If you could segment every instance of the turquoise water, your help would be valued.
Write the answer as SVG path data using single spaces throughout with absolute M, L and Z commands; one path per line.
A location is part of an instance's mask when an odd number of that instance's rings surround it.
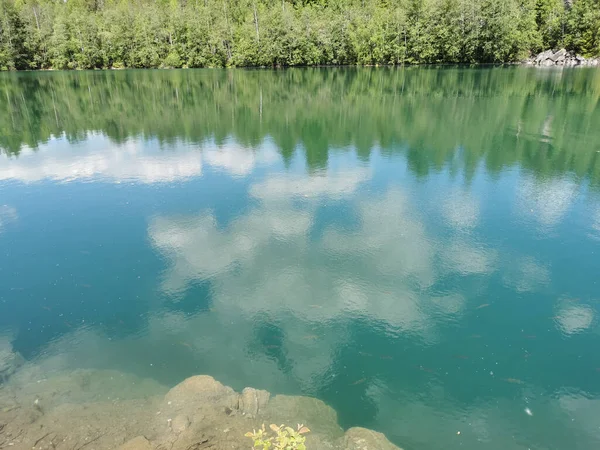
M 0 346 L 22 355 L 28 364 L 57 371 L 81 368 L 114 369 L 174 385 L 191 374 L 208 374 L 237 389 L 251 386 L 279 393 L 312 395 L 336 408 L 341 425 L 374 428 L 405 449 L 592 449 L 600 446 L 600 368 L 598 314 L 600 295 L 600 72 L 592 70 L 495 69 L 339 69 L 272 71 L 131 71 L 2 75 L 0 181 Z

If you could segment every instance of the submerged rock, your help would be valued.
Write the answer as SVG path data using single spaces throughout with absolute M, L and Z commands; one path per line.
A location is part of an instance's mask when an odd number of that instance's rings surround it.
M 239 403 L 238 394 L 231 388 L 220 383 L 212 377 L 204 375 L 199 375 L 188 378 L 170 390 L 165 396 L 165 400 L 172 409 L 185 409 L 197 404 L 210 404 L 214 406 L 220 406 L 237 409 Z
M 187 415 L 180 414 L 173 419 L 170 424 L 171 428 L 174 433 L 179 434 L 187 430 L 189 427 L 191 423 Z
M 342 448 L 346 450 L 402 450 L 393 444 L 381 433 L 368 429 L 357 427 L 348 429 L 344 435 Z
M 263 410 L 269 401 L 270 393 L 264 390 L 255 390 L 257 389 L 247 387 L 242 392 L 239 398 L 239 408 L 240 412 L 253 418 L 257 416 L 259 412 Z
M 277 395 L 272 398 L 264 412 L 263 416 L 270 422 L 278 424 L 284 423 L 294 425 L 300 423 L 307 425 L 311 430 L 311 435 L 320 434 L 335 439 L 339 438 L 343 435 L 343 431 L 338 423 L 337 414 L 335 410 L 320 400 L 311 397 L 297 396 Z
M 308 450 L 399 450 L 380 433 L 360 428 L 352 428 L 345 433 L 338 423 L 336 411 L 322 401 L 311 397 L 279 395 L 272 397 L 267 391 L 248 388 L 239 393 L 208 376 L 195 376 L 187 379 L 163 394 L 141 395 L 137 398 L 109 398 L 105 389 L 103 398 L 97 398 L 94 389 L 110 386 L 101 379 L 111 380 L 118 376 L 112 371 L 88 371 L 85 375 L 91 380 L 81 392 L 91 396 L 86 400 L 70 392 L 81 378 L 81 374 L 71 372 L 39 382 L 19 384 L 17 400 L 24 400 L 5 411 L 0 410 L 0 424 L 7 423 L 3 433 L 7 436 L 14 436 L 14 449 L 48 448 L 70 450 L 84 445 L 91 449 L 150 450 L 166 449 L 175 450 L 204 449 L 248 450 L 252 444 L 244 434 L 265 424 L 284 424 L 295 427 L 301 422 L 311 429 L 305 440 Z M 44 414 L 39 414 L 35 406 L 38 395 L 43 399 Z M 78 399 L 82 403 L 54 402 L 52 398 L 67 400 Z M 13 390 L 4 393 L 11 398 Z M 0 403 L 5 398 L 0 394 Z
M 143 436 L 139 436 L 131 440 L 120 446 L 118 450 L 153 450 L 153 448 L 149 441 Z
M 20 366 L 21 367 L 25 363 L 25 359 L 18 352 L 14 351 L 10 348 L 0 348 L 0 384 L 6 382 L 10 376 L 14 374 Z

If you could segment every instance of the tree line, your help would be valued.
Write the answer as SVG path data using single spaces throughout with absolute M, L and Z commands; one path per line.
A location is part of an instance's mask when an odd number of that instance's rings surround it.
M 257 148 L 267 139 L 277 148 L 285 161 L 291 161 L 299 151 L 311 171 L 326 169 L 330 152 L 353 149 L 361 159 L 368 160 L 374 148 L 385 156 L 405 151 L 411 171 L 420 176 L 455 164 L 468 175 L 484 165 L 489 173 L 499 173 L 509 167 L 521 167 L 541 176 L 570 173 L 600 188 L 600 70 L 586 68 L 567 73 L 510 67 L 500 69 L 428 68 L 354 68 L 337 69 L 311 68 L 280 71 L 239 70 L 175 71 L 103 71 L 0 74 L 0 153 L 16 158 L 23 147 L 34 148 L 54 137 L 63 137 L 71 142 L 84 141 L 93 133 L 101 133 L 117 144 L 133 139 L 154 140 L 166 151 L 184 143 L 200 149 L 207 140 L 226 147 L 233 140 L 248 149 Z
M 0 70 L 39 69 L 66 69 L 265 66 L 409 64 L 432 63 L 501 63 L 517 61 L 543 49 L 563 47 L 585 56 L 600 55 L 600 0 L 0 0 Z

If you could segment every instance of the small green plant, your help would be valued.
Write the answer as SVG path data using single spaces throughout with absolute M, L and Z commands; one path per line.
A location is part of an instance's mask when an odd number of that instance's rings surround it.
M 288 426 L 282 425 L 278 426 L 272 423 L 269 428 L 273 432 L 272 436 L 263 423 L 262 428 L 245 433 L 245 436 L 253 439 L 254 443 L 253 448 L 261 450 L 269 450 L 273 447 L 273 450 L 306 450 L 304 434 L 311 432 L 308 428 L 299 423 L 296 430 Z

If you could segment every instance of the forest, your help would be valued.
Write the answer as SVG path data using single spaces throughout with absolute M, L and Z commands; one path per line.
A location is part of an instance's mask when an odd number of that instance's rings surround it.
M 275 67 L 329 65 L 368 65 L 505 63 L 518 61 L 545 49 L 562 47 L 586 57 L 600 55 L 600 0 L 0 0 L 0 70 L 70 69 L 235 67 Z

